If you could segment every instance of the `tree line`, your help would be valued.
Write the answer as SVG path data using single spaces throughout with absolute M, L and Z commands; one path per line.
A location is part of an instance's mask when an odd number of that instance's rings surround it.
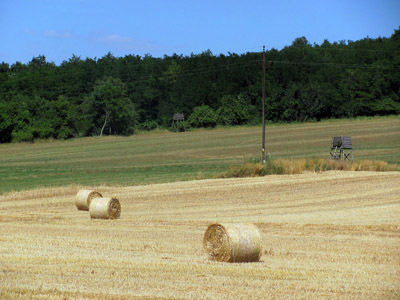
M 175 54 L 158 58 L 150 56 L 127 55 L 123 57 L 115 57 L 110 53 L 100 58 L 81 58 L 75 55 L 58 65 L 47 61 L 43 55 L 34 58 L 26 64 L 18 62 L 11 65 L 4 62 L 0 63 L 0 143 L 48 138 L 63 139 L 103 134 L 129 135 L 138 130 L 149 130 L 159 127 L 167 128 L 171 126 L 173 113 L 184 113 L 186 117 L 186 127 L 212 127 L 218 125 L 261 124 L 262 83 L 262 52 L 232 53 L 215 55 L 208 50 L 200 54 L 186 56 Z M 266 52 L 266 119 L 272 122 L 286 122 L 364 116 L 400 114 L 400 26 L 389 38 L 367 38 L 357 41 L 342 41 L 330 43 L 327 39 L 321 44 L 310 44 L 305 37 L 297 38 L 290 45 L 280 50 L 272 49 Z

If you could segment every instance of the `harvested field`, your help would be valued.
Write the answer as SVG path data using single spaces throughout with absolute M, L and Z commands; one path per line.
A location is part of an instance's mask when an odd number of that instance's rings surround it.
M 400 172 L 331 172 L 247 178 L 207 180 L 127 187 L 76 186 L 33 190 L 0 195 L 0 299 L 291 299 L 400 299 Z M 222 263 L 209 260 L 202 246 L 202 240 L 208 225 L 215 222 L 234 222 L 255 223 L 260 232 L 262 241 L 262 255 L 259 263 Z M 116 196 L 120 201 L 124 211 L 119 220 L 91 220 L 88 213 L 77 210 L 74 203 L 76 192 L 82 188 L 94 189 L 103 194 Z

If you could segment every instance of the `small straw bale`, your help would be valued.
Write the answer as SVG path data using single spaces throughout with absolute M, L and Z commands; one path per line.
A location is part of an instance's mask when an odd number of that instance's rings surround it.
M 208 254 L 210 259 L 221 262 L 252 262 L 259 261 L 261 254 L 261 238 L 257 227 L 253 224 L 241 223 L 231 224 L 227 223 L 221 224 L 216 223 L 210 225 L 206 231 L 203 240 L 203 247 Z
M 90 217 L 94 219 L 117 219 L 120 217 L 121 211 L 121 206 L 119 200 L 115 198 L 101 197 L 103 198 L 96 198 L 91 201 L 89 208 Z
M 75 203 L 78 210 L 83 210 L 87 211 L 89 210 L 90 202 L 95 198 L 99 198 L 103 196 L 99 193 L 99 192 L 91 190 L 79 190 L 76 196 L 76 198 Z

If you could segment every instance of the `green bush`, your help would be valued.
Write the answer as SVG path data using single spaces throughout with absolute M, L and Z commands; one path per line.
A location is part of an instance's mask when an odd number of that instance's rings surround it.
M 157 122 L 153 120 L 147 120 L 139 124 L 139 128 L 140 130 L 144 130 L 149 131 L 158 128 L 159 126 Z
M 221 101 L 221 107 L 217 110 L 218 120 L 218 124 L 223 125 L 240 125 L 248 123 L 250 119 L 251 114 L 250 113 L 250 106 L 246 102 L 243 96 L 239 95 L 237 98 L 233 96 L 230 95 L 222 97 Z
M 34 140 L 34 131 L 32 127 L 28 126 L 25 126 L 21 128 L 16 128 L 12 133 L 12 138 L 13 142 L 17 142 L 28 141 L 30 142 Z
M 198 106 L 194 108 L 193 113 L 189 116 L 188 120 L 189 124 L 193 127 L 215 127 L 217 123 L 217 115 L 215 111 L 213 109 L 206 105 L 201 105 L 203 106 Z

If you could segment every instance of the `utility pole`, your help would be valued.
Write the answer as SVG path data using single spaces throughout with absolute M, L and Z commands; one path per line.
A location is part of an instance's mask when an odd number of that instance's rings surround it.
M 266 163 L 265 146 L 265 82 L 266 72 L 265 53 L 265 46 L 263 46 L 263 69 L 262 88 L 262 163 L 264 164 Z

